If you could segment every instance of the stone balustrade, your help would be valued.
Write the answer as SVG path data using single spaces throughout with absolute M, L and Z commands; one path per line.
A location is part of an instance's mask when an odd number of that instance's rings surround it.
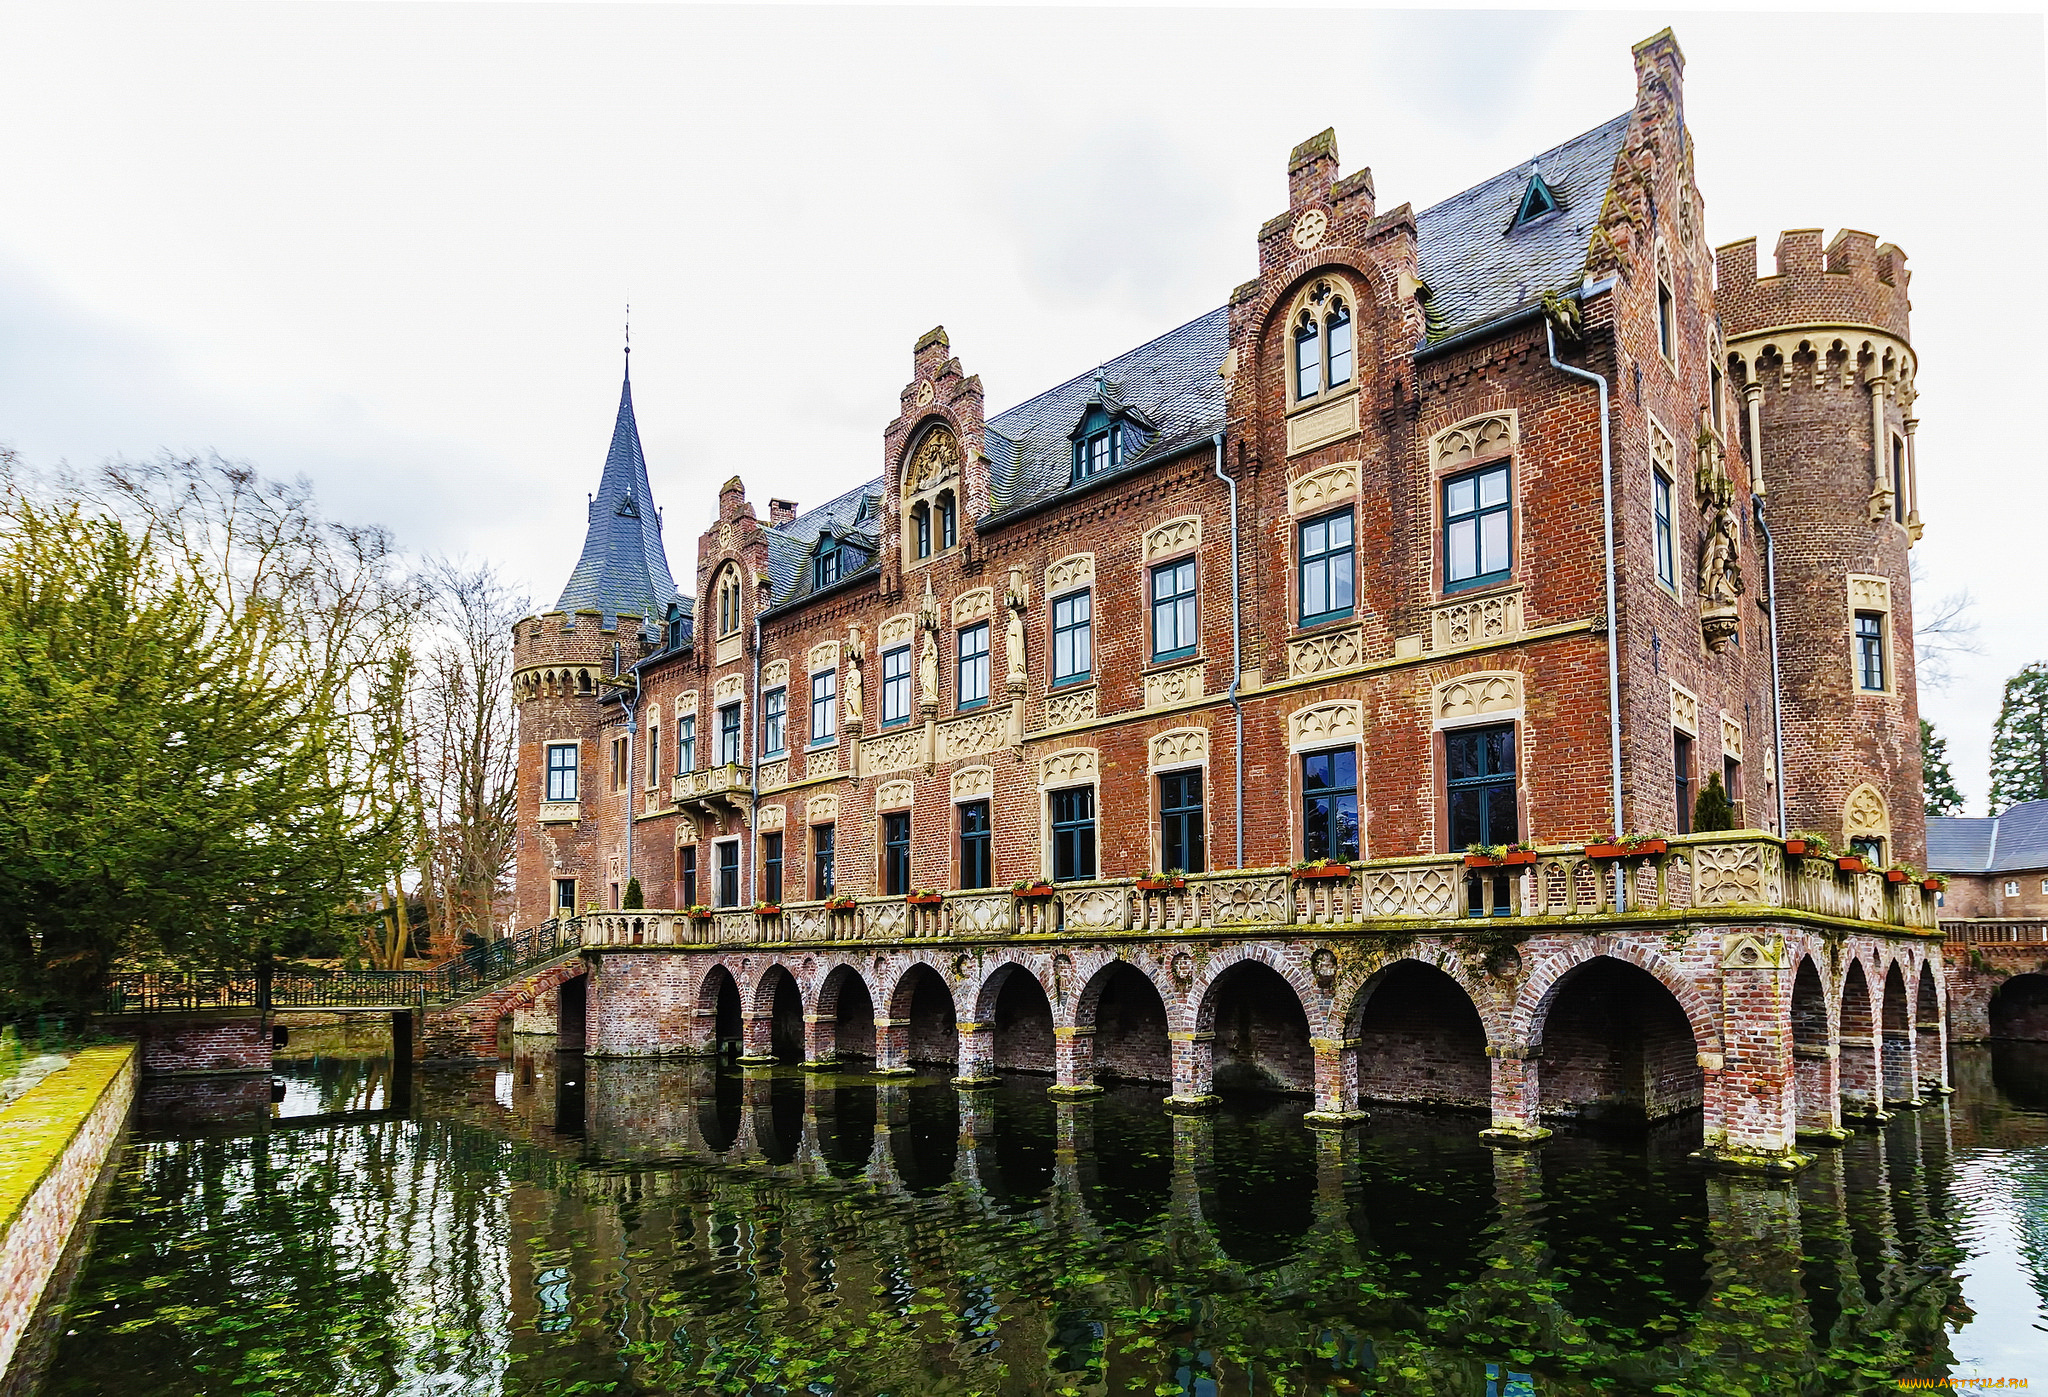
M 2048 945 L 2048 919 L 1976 919 L 1972 920 L 1943 920 L 1939 925 L 1950 943 L 1980 945 Z
M 1472 870 L 1460 854 L 1366 861 L 1335 877 L 1304 877 L 1286 868 L 1214 871 L 1142 889 L 1132 878 L 1066 882 L 1036 896 L 1001 890 L 953 891 L 934 902 L 913 903 L 900 896 L 854 896 L 845 907 L 819 902 L 788 903 L 773 914 L 726 908 L 696 919 L 674 910 L 599 912 L 586 916 L 584 945 L 717 945 L 923 940 L 1350 926 L 1391 922 L 1558 918 L 1748 908 L 1780 908 L 1891 927 L 1936 930 L 1935 896 L 1917 883 L 1889 883 L 1880 872 L 1843 873 L 1830 861 L 1786 856 L 1782 841 L 1760 833 L 1674 838 L 1665 856 L 1621 859 L 1590 859 L 1582 847 L 1542 848 L 1530 864 Z

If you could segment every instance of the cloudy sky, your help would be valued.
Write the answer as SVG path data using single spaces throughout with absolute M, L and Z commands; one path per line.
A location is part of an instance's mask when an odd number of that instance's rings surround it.
M 1688 55 L 1687 104 L 1713 242 L 1819 224 L 1871 230 L 1910 254 L 1921 374 L 1922 598 L 1969 589 L 1983 649 L 1922 705 L 1947 733 L 1975 813 L 2002 677 L 2048 652 L 2036 583 L 2048 489 L 2038 452 L 2047 127 L 2038 16 L 1188 10 L 675 8 L 647 5 L 41 5 L 0 8 L 0 74 L 9 131 L 0 145 L 0 437 L 38 465 L 209 450 L 312 479 L 335 514 L 390 525 L 412 549 L 492 558 L 549 605 L 573 564 L 617 401 L 621 308 L 631 301 L 638 418 L 679 577 L 725 477 L 810 504 L 873 476 L 917 335 L 940 322 L 999 410 L 1214 307 L 1255 269 L 1255 228 L 1285 206 L 1284 161 L 1293 143 L 1334 124 L 1347 170 L 1372 166 L 1381 206 L 1430 204 L 1628 108 L 1632 43 L 1671 23 Z

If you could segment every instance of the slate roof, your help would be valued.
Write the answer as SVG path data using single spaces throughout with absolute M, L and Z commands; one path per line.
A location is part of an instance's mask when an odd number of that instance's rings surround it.
M 2048 869 L 2048 799 L 2023 802 L 1994 817 L 1930 817 L 1927 821 L 1928 864 L 1930 871 L 1950 873 L 1994 873 Z
M 862 550 L 867 556 L 860 565 L 843 573 L 840 580 L 879 572 L 879 511 L 885 482 L 878 477 L 802 514 L 786 524 L 764 527 L 769 549 L 768 567 L 771 585 L 771 608 L 793 603 L 814 594 L 815 575 L 810 559 L 822 532 Z M 874 501 L 863 519 L 862 501 Z
M 1560 291 L 1576 285 L 1583 269 L 1590 232 L 1607 193 L 1615 159 L 1623 145 L 1631 114 L 1626 113 L 1415 215 L 1421 276 L 1429 288 L 1430 344 L 1477 327 L 1538 299 L 1544 291 Z M 1558 201 L 1560 210 L 1510 231 L 1533 174 L 1539 172 Z
M 629 373 L 623 382 L 614 432 L 598 489 L 589 504 L 587 536 L 582 553 L 555 608 L 566 613 L 600 611 L 605 628 L 612 627 L 620 614 L 641 616 L 644 630 L 657 631 L 671 604 L 679 602 L 686 617 L 693 610 L 693 599 L 682 595 L 673 580 L 661 538 L 661 517 L 655 506 L 634 415 Z

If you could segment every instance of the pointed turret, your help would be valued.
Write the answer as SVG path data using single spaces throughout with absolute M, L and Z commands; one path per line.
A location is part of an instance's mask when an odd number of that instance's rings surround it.
M 671 602 L 680 599 L 662 544 L 660 516 L 654 505 L 633 409 L 629 369 L 623 382 L 614 433 L 599 486 L 589 505 L 588 531 L 581 555 L 555 609 L 569 614 L 601 612 L 603 627 L 612 628 L 620 614 L 642 618 L 643 629 L 659 627 Z

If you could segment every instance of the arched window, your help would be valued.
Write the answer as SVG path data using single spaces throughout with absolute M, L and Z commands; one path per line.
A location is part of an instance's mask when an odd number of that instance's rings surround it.
M 1321 391 L 1321 361 L 1319 328 L 1314 310 L 1305 310 L 1297 317 L 1294 339 L 1296 397 L 1298 401 L 1312 398 Z
M 899 507 L 906 522 L 900 537 L 905 566 L 914 566 L 958 545 L 957 481 L 961 471 L 961 445 L 952 431 L 944 423 L 935 423 L 924 432 L 903 464 Z
M 741 589 L 738 569 L 729 566 L 722 572 L 717 588 L 717 597 L 719 636 L 726 637 L 737 633 L 741 626 Z
M 937 503 L 939 546 L 941 550 L 953 548 L 957 542 L 957 511 L 954 494 L 949 490 L 938 495 Z
M 1326 352 L 1328 387 L 1335 388 L 1348 383 L 1352 376 L 1352 324 L 1348 308 L 1340 297 L 1333 297 L 1331 307 L 1325 318 L 1327 348 Z
M 1311 284 L 1296 303 L 1290 323 L 1294 403 L 1306 403 L 1351 385 L 1355 377 L 1354 327 L 1348 286 L 1334 277 L 1325 276 Z
M 915 557 L 920 560 L 927 558 L 932 554 L 932 531 L 929 507 L 925 503 L 920 503 L 911 510 L 915 535 Z

